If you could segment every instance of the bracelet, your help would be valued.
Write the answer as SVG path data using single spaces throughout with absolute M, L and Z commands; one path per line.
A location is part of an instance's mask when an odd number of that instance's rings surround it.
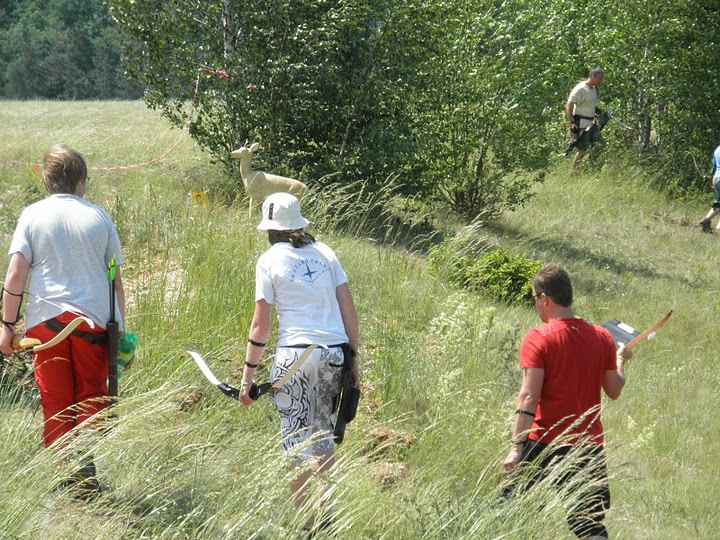
M 246 361 L 245 364 L 246 367 L 254 369 L 258 367 L 258 364 L 252 364 Z
M 257 347 L 261 348 L 266 346 L 266 343 L 262 343 L 255 341 L 251 338 L 248 338 L 248 343 L 256 347 Z
M 516 445 L 521 446 L 525 444 L 526 441 L 527 443 L 527 439 L 523 440 L 517 440 L 511 439 L 511 445 Z
M 521 414 L 524 415 L 530 416 L 534 418 L 535 417 L 535 413 L 526 410 L 518 409 L 515 411 L 515 415 Z

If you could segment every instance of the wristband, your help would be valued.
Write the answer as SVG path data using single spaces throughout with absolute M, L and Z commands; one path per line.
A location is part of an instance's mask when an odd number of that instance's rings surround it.
M 262 343 L 252 340 L 254 339 L 248 338 L 248 343 L 256 347 L 262 348 L 266 346 L 266 343 Z
M 258 364 L 252 364 L 246 361 L 245 364 L 245 366 L 249 368 L 254 369 L 258 367 Z
M 515 411 L 515 413 L 516 415 L 520 414 L 530 416 L 534 418 L 536 413 L 525 410 L 519 409 Z

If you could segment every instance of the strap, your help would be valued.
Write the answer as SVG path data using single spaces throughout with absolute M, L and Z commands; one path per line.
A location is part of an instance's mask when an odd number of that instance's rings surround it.
M 3 287 L 3 292 L 15 297 L 23 298 L 24 292 L 24 291 L 19 294 L 13 293 L 9 291 Z
M 326 349 L 330 348 L 328 346 L 319 344 L 312 344 L 307 347 L 299 358 L 282 378 L 272 384 L 268 391 L 276 390 L 284 385 L 300 368 L 316 348 L 321 347 Z

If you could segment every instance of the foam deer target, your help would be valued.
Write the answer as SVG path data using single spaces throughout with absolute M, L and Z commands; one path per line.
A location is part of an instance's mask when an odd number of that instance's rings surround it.
M 242 147 L 231 152 L 231 157 L 241 160 L 241 177 L 247 194 L 250 200 L 249 209 L 249 216 L 252 217 L 253 208 L 271 194 L 279 192 L 287 192 L 301 200 L 309 191 L 307 186 L 298 180 L 271 174 L 252 169 L 252 159 L 259 146 L 257 142 L 248 147 L 246 142 Z

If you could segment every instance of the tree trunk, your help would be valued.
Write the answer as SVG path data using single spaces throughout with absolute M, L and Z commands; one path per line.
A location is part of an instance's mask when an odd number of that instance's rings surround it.
M 232 0 L 223 0 L 223 9 L 222 14 L 223 20 L 224 42 L 224 53 L 225 67 L 226 69 L 230 67 L 234 58 L 236 41 L 236 29 L 235 18 L 232 9 Z

